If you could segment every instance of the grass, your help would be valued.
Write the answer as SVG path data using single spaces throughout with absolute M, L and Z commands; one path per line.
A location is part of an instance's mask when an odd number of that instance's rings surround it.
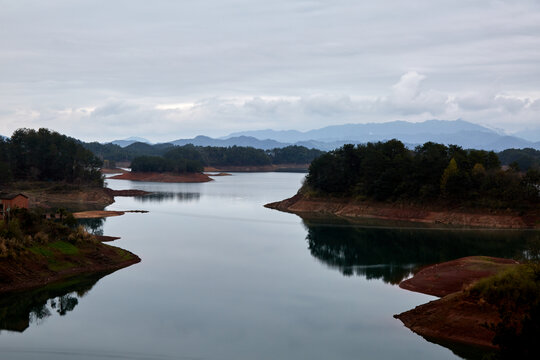
M 63 241 L 55 241 L 57 242 L 50 243 L 49 246 L 50 247 L 61 252 L 62 254 L 67 255 L 75 255 L 79 253 L 79 249 L 70 243 Z
M 492 358 L 497 359 L 540 359 L 540 348 L 537 343 L 540 336 L 540 263 L 527 263 L 510 268 L 497 275 L 480 281 L 468 290 L 470 295 L 475 295 L 496 307 L 502 320 L 498 324 L 484 325 L 495 332 L 493 344 L 499 346 L 501 352 Z
M 38 245 L 34 246 L 29 249 L 32 253 L 36 255 L 45 257 L 47 259 L 47 263 L 49 270 L 57 272 L 71 268 L 77 266 L 69 261 L 58 260 L 55 255 L 59 252 L 64 255 L 75 255 L 79 254 L 79 249 L 67 242 L 61 241 L 57 241 L 46 245 Z
M 469 290 L 470 294 L 478 296 L 484 299 L 489 303 L 496 305 L 511 304 L 513 308 L 519 309 L 523 307 L 527 307 L 532 304 L 540 302 L 540 264 L 524 264 L 516 266 L 512 266 L 496 275 L 479 281 Z
M 50 270 L 55 271 L 59 271 L 66 270 L 71 268 L 76 267 L 76 265 L 70 262 L 66 261 L 61 261 L 63 262 L 50 262 L 48 266 Z
M 120 248 L 114 247 L 116 254 L 120 256 L 122 259 L 123 260 L 131 260 L 133 257 L 133 255 L 129 252 Z
M 53 251 L 50 250 L 47 246 L 41 245 L 37 245 L 30 248 L 29 249 L 32 253 L 39 256 L 43 256 L 49 258 L 53 257 L 54 255 Z

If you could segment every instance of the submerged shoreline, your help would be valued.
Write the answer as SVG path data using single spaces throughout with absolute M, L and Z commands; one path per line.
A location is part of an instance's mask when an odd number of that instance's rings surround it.
M 434 207 L 423 207 L 411 205 L 395 204 L 367 201 L 356 201 L 348 199 L 343 199 L 316 197 L 312 198 L 299 193 L 292 197 L 281 201 L 265 204 L 264 206 L 268 208 L 291 213 L 304 217 L 327 215 L 332 215 L 344 218 L 352 221 L 364 218 L 372 218 L 376 219 L 456 226 L 468 226 L 482 228 L 513 229 L 540 229 L 540 221 L 538 213 L 521 215 L 516 212 L 504 212 L 496 213 L 489 210 L 477 209 L 443 209 Z

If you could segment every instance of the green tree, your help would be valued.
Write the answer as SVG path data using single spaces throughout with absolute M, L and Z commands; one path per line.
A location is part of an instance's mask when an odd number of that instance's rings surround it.
M 11 136 L 8 147 L 10 168 L 14 180 L 66 181 L 72 183 L 82 183 L 102 185 L 103 181 L 99 168 L 102 162 L 76 140 L 47 129 L 34 130 L 30 129 L 18 129 Z

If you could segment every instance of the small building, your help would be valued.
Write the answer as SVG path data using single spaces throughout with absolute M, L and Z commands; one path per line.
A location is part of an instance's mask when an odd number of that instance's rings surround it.
M 15 208 L 29 208 L 29 200 L 27 196 L 21 193 L 14 193 L 10 194 L 6 193 L 0 193 L 0 220 L 2 220 L 7 212 Z

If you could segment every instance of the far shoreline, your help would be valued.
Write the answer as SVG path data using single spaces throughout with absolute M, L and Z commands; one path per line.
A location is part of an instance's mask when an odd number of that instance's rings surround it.
M 208 166 L 204 167 L 204 172 L 306 172 L 311 164 L 272 164 L 268 165 L 238 165 L 212 166 Z
M 213 181 L 208 175 L 201 173 L 191 173 L 181 174 L 166 172 L 162 173 L 150 172 L 125 172 L 125 173 L 110 177 L 107 179 L 124 180 L 147 182 L 177 183 L 201 183 Z

